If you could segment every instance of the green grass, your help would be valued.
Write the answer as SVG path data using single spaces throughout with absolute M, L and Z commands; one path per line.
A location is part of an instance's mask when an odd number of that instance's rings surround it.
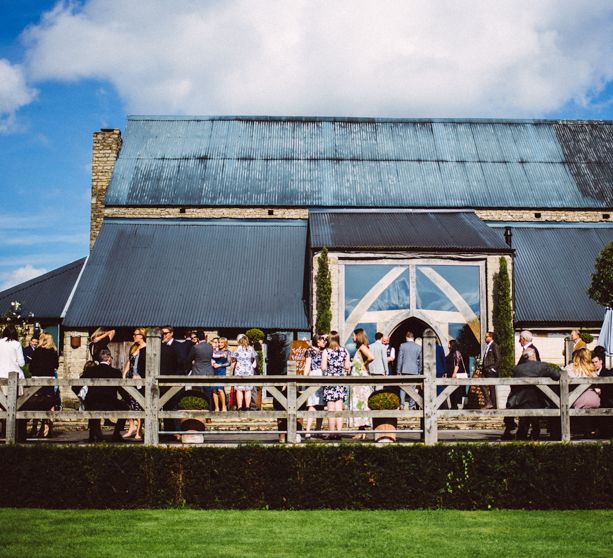
M 450 510 L 428 511 L 218 511 L 182 510 L 123 510 L 119 511 L 75 510 L 0 509 L 0 556 L 38 557 L 75 556 L 115 557 L 162 556 L 174 557 L 229 556 L 251 557 L 298 556 L 336 557 L 345 556 L 408 556 L 452 558 L 462 556 L 530 557 L 613 556 L 613 511 L 509 511 L 467 512 Z

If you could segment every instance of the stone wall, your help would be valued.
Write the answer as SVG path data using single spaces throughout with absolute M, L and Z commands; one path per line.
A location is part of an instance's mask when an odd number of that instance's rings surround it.
M 58 374 L 59 378 L 77 378 L 81 376 L 85 363 L 89 360 L 88 341 L 88 331 L 79 331 L 71 330 L 64 332 L 62 365 L 58 370 Z M 63 388 L 61 391 L 61 397 L 65 404 L 70 404 L 78 399 L 71 389 Z M 80 346 L 72 349 L 71 342 L 72 337 L 80 339 Z
M 277 219 L 281 218 L 288 219 L 307 219 L 309 211 L 305 208 L 278 208 L 226 207 L 188 207 L 184 208 L 176 207 L 105 207 L 104 216 L 110 218 L 238 218 Z
M 612 219 L 606 217 L 606 215 L 611 215 L 611 211 L 603 210 L 592 211 L 586 210 L 564 210 L 532 209 L 527 210 L 517 209 L 478 209 L 474 211 L 478 217 L 483 220 L 498 221 L 521 221 L 544 222 L 548 221 L 567 222 L 608 222 Z M 535 216 L 540 213 L 540 217 Z
M 92 248 L 101 226 L 104 215 L 104 204 L 107 188 L 111 178 L 113 169 L 121 148 L 122 142 L 121 134 L 120 130 L 116 129 L 108 130 L 104 129 L 94 133 L 93 141 L 92 160 L 92 182 L 91 205 L 90 246 L 90 250 Z

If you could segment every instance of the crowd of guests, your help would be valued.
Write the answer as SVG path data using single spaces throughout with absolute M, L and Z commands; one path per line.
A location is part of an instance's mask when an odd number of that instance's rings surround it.
M 571 390 L 576 388 L 572 384 L 573 378 L 613 377 L 613 370 L 605 368 L 606 356 L 604 347 L 596 346 L 591 352 L 577 330 L 573 330 L 570 337 L 573 343 L 571 354 L 565 369 L 571 381 Z M 533 343 L 533 337 L 531 331 L 521 331 L 518 341 L 522 347 L 522 353 L 518 362 L 512 371 L 513 377 L 522 378 L 548 377 L 557 381 L 560 377 L 560 368 L 541 362 L 540 353 Z M 510 395 L 507 401 L 507 409 L 544 409 L 552 406 L 551 402 L 537 386 L 512 386 Z M 502 439 L 539 440 L 542 421 L 537 417 L 520 417 L 518 423 L 512 418 L 506 417 Z M 589 386 L 572 404 L 573 409 L 584 409 L 609 408 L 613 407 L 613 385 L 605 384 L 599 387 L 595 385 Z M 571 431 L 586 436 L 613 436 L 613 417 L 602 417 L 571 417 Z M 546 421 L 552 437 L 559 438 L 559 419 L 550 419 Z M 559 393 L 555 386 L 551 386 L 555 392 Z M 564 356 L 567 356 L 565 347 Z
M 189 330 L 183 339 L 175 339 L 173 326 L 167 325 L 161 328 L 160 376 L 184 375 L 221 377 L 231 374 L 235 376 L 246 377 L 255 375 L 258 366 L 257 353 L 245 334 L 238 335 L 236 350 L 230 350 L 228 338 L 216 337 L 209 340 L 208 335 L 202 330 Z M 146 377 L 147 332 L 142 328 L 134 328 L 133 339 L 121 370 L 111 366 L 112 355 L 108 348 L 115 335 L 116 331 L 99 328 L 91 335 L 89 347 L 92 359 L 85 365 L 83 378 L 109 377 L 137 379 Z M 138 411 L 142 410 L 135 398 L 120 388 L 113 389 L 90 387 L 82 397 L 85 409 L 129 410 Z M 208 409 L 218 412 L 226 412 L 230 406 L 224 385 L 194 387 L 192 391 L 198 391 L 206 401 Z M 254 385 L 240 385 L 230 387 L 230 397 L 238 410 L 250 410 Z M 142 419 L 128 419 L 128 431 L 122 435 L 124 424 L 117 422 L 112 439 L 116 441 L 131 438 L 141 441 L 143 424 Z M 91 441 L 99 441 L 102 437 L 99 420 L 92 419 L 89 424 Z M 176 410 L 184 393 L 178 392 L 165 405 L 164 410 Z M 178 420 L 168 419 L 164 421 L 164 431 L 179 431 Z
M 20 342 L 18 333 L 14 325 L 9 324 L 4 329 L 0 338 L 0 377 L 7 378 L 10 372 L 15 372 L 23 379 L 27 370 L 30 377 L 56 378 L 59 364 L 58 352 L 55 344 L 52 335 L 44 331 L 36 331 L 30 338 L 27 346 L 23 348 Z M 22 410 L 34 410 L 53 411 L 61 406 L 61 402 L 59 390 L 56 386 L 44 386 L 21 407 Z M 53 422 L 50 418 L 39 421 L 34 419 L 30 432 L 30 437 L 37 437 L 46 438 L 52 435 Z M 26 437 L 27 421 L 19 420 L 17 426 L 17 438 L 23 441 Z M 2 390 L 6 396 L 7 390 L 3 385 Z
M 306 353 L 305 375 L 327 377 L 355 376 L 416 375 L 423 372 L 421 341 L 409 330 L 397 351 L 391 346 L 389 338 L 378 332 L 372 345 L 363 329 L 358 328 L 351 334 L 355 349 L 353 356 L 341 344 L 338 331 L 315 335 Z M 258 372 L 258 354 L 246 334 L 238 336 L 235 348 L 230 349 L 228 339 L 223 337 L 208 338 L 203 330 L 189 330 L 183 339 L 175 339 L 172 326 L 163 326 L 161 332 L 160 375 L 227 376 L 250 377 Z M 0 377 L 7 377 L 12 370 L 24 378 L 24 368 L 34 377 L 57 377 L 58 353 L 51 334 L 39 330 L 30 337 L 27 347 L 22 347 L 14 326 L 8 325 L 0 337 Z M 90 337 L 89 348 L 91 360 L 86 363 L 82 378 L 144 378 L 146 374 L 147 332 L 142 328 L 135 328 L 125 359 L 115 368 L 109 344 L 116 338 L 116 330 L 99 328 Z M 335 385 L 319 387 L 306 401 L 307 410 L 368 410 L 368 401 L 375 388 L 368 385 Z M 120 387 L 89 386 L 75 389 L 85 410 L 142 411 L 141 407 L 134 397 Z M 602 346 L 590 351 L 575 329 L 571 334 L 574 344 L 566 369 L 571 379 L 613 375 L 613 371 L 605 368 L 605 352 Z M 211 410 L 222 413 L 235 406 L 239 410 L 249 410 L 253 403 L 255 389 L 253 385 L 226 386 L 220 385 L 198 387 Z M 558 381 L 561 369 L 542 362 L 531 332 L 523 330 L 518 338 L 523 352 L 512 372 L 513 377 L 547 377 Z M 462 378 L 470 375 L 465 356 L 456 340 L 450 339 L 447 353 L 437 340 L 436 353 L 436 377 Z M 442 408 L 458 408 L 473 396 L 473 406 L 488 409 L 497 408 L 495 386 L 471 386 L 469 390 L 460 387 L 443 403 Z M 535 386 L 513 386 L 506 405 L 511 409 L 542 409 L 552 405 L 544 393 Z M 473 376 L 498 377 L 502 364 L 502 354 L 492 332 L 486 332 L 484 352 L 479 356 Z M 539 439 L 541 421 L 536 417 L 521 417 L 518 421 L 506 416 L 503 439 Z M 573 403 L 573 409 L 589 409 L 613 406 L 613 384 L 599 387 L 589 386 Z M 22 409 L 51 411 L 61 406 L 58 387 L 48 386 L 39 390 Z M 572 425 L 587 435 L 612 435 L 611 417 L 576 418 Z M 128 419 L 128 431 L 124 432 L 126 420 L 117 420 L 111 440 L 142 439 L 142 419 Z M 369 417 L 352 417 L 347 424 L 355 439 L 363 440 L 372 424 Z M 33 421 L 30 436 L 48 437 L 52 434 L 53 420 Z M 340 439 L 345 420 L 340 417 L 329 417 L 328 422 L 328 439 Z M 323 420 L 306 420 L 306 439 L 321 434 Z M 103 440 L 100 419 L 91 419 L 89 423 L 90 441 Z M 416 409 L 416 403 L 402 388 L 399 392 L 401 409 Z M 165 410 L 176 410 L 182 394 L 178 393 L 165 404 Z M 164 431 L 179 431 L 178 420 L 165 420 Z M 18 421 L 18 438 L 25 438 L 25 421 Z M 549 427 L 555 434 L 557 421 L 550 421 Z

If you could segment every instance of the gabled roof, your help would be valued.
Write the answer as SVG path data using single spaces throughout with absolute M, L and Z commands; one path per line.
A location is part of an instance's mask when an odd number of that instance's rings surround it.
M 105 220 L 66 314 L 64 325 L 72 327 L 111 326 L 115 327 L 158 326 L 168 323 L 176 327 L 235 328 L 259 327 L 264 329 L 309 330 L 303 298 L 307 225 L 306 221 L 255 220 L 167 220 L 163 219 L 123 220 Z
M 613 208 L 613 121 L 468 120 L 260 117 L 176 117 L 134 116 L 130 118 L 106 197 L 108 206 L 226 206 L 462 208 Z
M 562 325 L 575 326 L 601 326 L 605 309 L 589 298 L 586 292 L 590 285 L 596 257 L 606 244 L 613 241 L 613 225 L 550 224 L 506 223 L 494 225 L 502 236 L 505 226 L 511 226 L 513 247 L 515 251 L 514 267 L 515 295 L 515 320 L 518 325 L 526 327 L 531 326 Z
M 0 292 L 0 315 L 8 310 L 11 302 L 16 301 L 22 303 L 22 315 L 33 312 L 35 319 L 52 319 L 59 320 L 81 271 L 86 258 L 82 258 L 73 262 L 35 278 Z
M 497 232 L 489 227 L 471 211 L 375 210 L 313 210 L 309 212 L 311 247 L 316 248 L 323 248 L 343 250 L 422 250 L 433 252 L 510 253 L 511 249 Z

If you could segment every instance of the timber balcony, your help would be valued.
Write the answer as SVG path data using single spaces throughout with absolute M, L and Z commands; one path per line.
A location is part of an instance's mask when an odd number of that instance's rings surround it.
M 569 378 L 567 372 L 562 369 L 560 381 L 544 378 L 435 378 L 435 334 L 427 329 L 423 337 L 424 375 L 341 377 L 313 377 L 291 374 L 280 376 L 160 376 L 151 372 L 143 379 L 66 379 L 38 378 L 22 379 L 14 372 L 0 382 L 6 391 L 6 395 L 0 390 L 0 419 L 6 420 L 6 443 L 15 443 L 17 419 L 45 419 L 74 421 L 95 418 L 129 418 L 145 420 L 144 435 L 145 444 L 156 445 L 160 443 L 159 422 L 163 419 L 204 418 L 221 418 L 247 422 L 254 418 L 286 421 L 287 427 L 282 430 L 266 430 L 270 434 L 286 434 L 288 443 L 298 442 L 298 421 L 309 418 L 360 417 L 401 419 L 406 418 L 419 419 L 420 427 L 417 431 L 426 445 L 436 444 L 439 440 L 439 419 L 453 418 L 506 417 L 546 417 L 558 423 L 562 442 L 571 439 L 570 417 L 596 417 L 613 416 L 613 408 L 581 409 L 571 408 L 579 396 L 589 388 L 613 384 L 613 377 Z M 56 386 L 69 389 L 76 386 L 120 386 L 142 407 L 142 411 L 81 411 L 77 410 L 45 411 L 21 410 L 28 400 L 43 386 Z M 264 388 L 276 401 L 277 410 L 212 412 L 199 410 L 163 410 L 164 405 L 175 395 L 187 386 L 212 386 L 251 385 Z M 416 410 L 307 411 L 303 409 L 307 400 L 319 387 L 332 385 L 390 387 L 402 389 L 416 402 Z M 536 386 L 551 402 L 551 407 L 539 409 L 459 409 L 452 410 L 441 408 L 451 393 L 462 386 L 489 386 Z M 159 370 L 160 338 L 158 332 L 148 335 L 147 370 Z M 205 434 L 232 435 L 237 431 L 207 430 Z M 407 432 L 392 428 L 385 433 Z M 356 430 L 342 430 L 343 434 L 353 434 Z M 437 394 L 437 387 L 443 387 L 442 393 Z M 144 394 L 138 389 L 144 387 Z

